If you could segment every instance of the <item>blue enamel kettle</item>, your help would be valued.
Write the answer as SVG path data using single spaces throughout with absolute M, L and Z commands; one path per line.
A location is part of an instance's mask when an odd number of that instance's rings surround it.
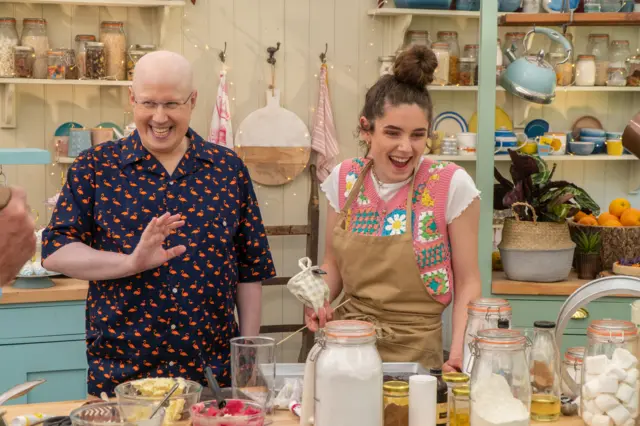
M 516 46 L 512 45 L 503 51 L 511 62 L 500 77 L 500 84 L 506 91 L 526 100 L 540 104 L 550 104 L 555 97 L 556 75 L 554 68 L 544 60 L 544 49 L 537 54 L 516 58 L 515 54 Z M 535 33 L 544 34 L 552 40 L 561 44 L 565 48 L 566 56 L 558 65 L 566 62 L 570 57 L 572 50 L 572 43 L 558 32 L 549 28 L 539 27 L 528 32 L 524 38 L 523 42 L 526 48 L 528 37 Z

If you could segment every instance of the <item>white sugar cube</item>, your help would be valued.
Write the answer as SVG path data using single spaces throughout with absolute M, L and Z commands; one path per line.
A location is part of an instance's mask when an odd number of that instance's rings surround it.
M 584 387 L 583 388 L 584 392 L 583 395 L 588 398 L 593 398 L 597 397 L 600 392 L 600 383 L 599 379 L 595 379 L 586 383 Z
M 639 377 L 639 372 L 636 368 L 632 368 L 628 370 L 627 370 L 625 379 L 624 380 L 628 385 L 634 386 L 636 385 Z
M 587 373 L 585 376 L 586 382 L 588 382 L 592 380 L 597 379 L 600 377 L 600 374 L 593 374 Z
M 619 382 L 625 379 L 627 375 L 627 372 L 623 369 L 614 364 L 611 364 L 607 366 L 607 367 L 604 374 L 607 376 L 616 378 Z
M 625 422 L 631 418 L 629 411 L 621 405 L 618 405 L 612 409 L 607 411 L 608 416 L 610 417 L 617 426 L 622 426 Z
M 618 400 L 613 396 L 609 394 L 599 394 L 595 399 L 595 403 L 598 408 L 604 412 L 607 412 L 613 409 L 620 404 Z
M 596 414 L 603 414 L 603 410 L 602 410 L 596 405 L 595 400 L 589 400 L 584 403 L 586 413 L 587 411 L 595 415 Z
M 626 349 L 622 348 L 616 348 L 613 353 L 612 360 L 613 362 L 625 370 L 636 366 L 638 361 L 636 357 L 632 353 Z
M 598 355 L 594 356 L 589 356 L 585 357 L 584 364 L 588 374 L 594 374 L 598 375 L 604 373 L 606 369 L 608 363 L 608 359 L 606 355 Z
M 594 415 L 591 421 L 591 426 L 611 426 L 611 420 L 609 416 L 605 415 Z
M 583 420 L 587 425 L 591 426 L 592 418 L 595 415 L 588 411 L 585 411 L 582 415 Z
M 608 376 L 603 374 L 599 379 L 599 389 L 598 389 L 600 393 L 608 393 L 615 394 L 618 389 L 618 380 L 614 377 Z
M 615 394 L 616 398 L 618 398 L 621 402 L 625 403 L 629 403 L 629 402 L 632 397 L 634 393 L 634 389 L 626 383 L 622 383 Z
M 634 391 L 630 397 L 628 402 L 624 404 L 625 406 L 631 414 L 632 417 L 635 418 L 638 416 L 638 392 Z

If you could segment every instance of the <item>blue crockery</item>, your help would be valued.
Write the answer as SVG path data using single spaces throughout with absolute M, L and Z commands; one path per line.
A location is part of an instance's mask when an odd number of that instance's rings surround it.
M 446 9 L 450 9 L 452 0 L 394 0 L 396 8 L 423 9 L 437 9 L 441 10 Z
M 606 132 L 606 140 L 620 140 L 622 137 L 622 132 Z
M 577 155 L 589 155 L 593 153 L 595 146 L 595 142 L 578 142 L 572 141 L 574 142 L 569 142 L 569 148 L 571 152 Z
M 521 0 L 498 0 L 498 10 L 501 12 L 514 12 L 521 7 Z
M 594 128 L 581 128 L 580 131 L 580 137 L 594 137 L 605 138 L 606 134 L 605 130 Z

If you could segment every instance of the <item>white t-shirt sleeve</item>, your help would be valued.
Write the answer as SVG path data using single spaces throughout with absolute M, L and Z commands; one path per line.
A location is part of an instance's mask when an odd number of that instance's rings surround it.
M 324 193 L 329 203 L 334 209 L 338 213 L 340 213 L 339 202 L 339 182 L 340 164 L 334 167 L 334 168 L 329 175 L 320 186 L 321 189 Z
M 464 212 L 464 211 L 480 193 L 470 175 L 463 169 L 457 169 L 453 175 L 450 184 L 446 212 L 446 222 L 449 224 Z

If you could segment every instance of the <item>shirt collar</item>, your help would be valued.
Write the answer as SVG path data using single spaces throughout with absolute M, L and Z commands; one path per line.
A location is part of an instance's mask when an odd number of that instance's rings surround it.
M 123 139 L 121 146 L 121 158 L 120 163 L 122 168 L 140 161 L 151 159 L 151 154 L 143 145 L 137 129 L 135 129 L 130 135 Z M 193 130 L 190 127 L 187 131 L 186 136 L 190 141 L 190 146 L 185 154 L 214 164 L 214 155 L 216 151 L 214 145 L 206 141 Z

